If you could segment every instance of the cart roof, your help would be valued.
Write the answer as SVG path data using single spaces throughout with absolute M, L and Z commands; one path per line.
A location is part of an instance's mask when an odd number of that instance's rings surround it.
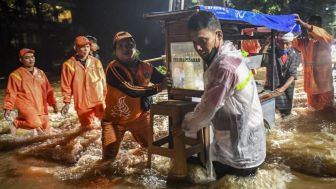
M 221 24 L 232 24 L 240 26 L 242 28 L 261 27 L 265 27 L 279 31 L 288 32 L 300 33 L 301 29 L 300 25 L 296 23 L 294 15 L 272 15 L 250 12 L 252 11 L 246 11 L 229 8 L 225 7 L 213 6 L 198 6 L 190 10 L 177 11 L 169 12 L 163 12 L 149 13 L 144 15 L 145 18 L 158 20 L 162 20 L 166 21 L 184 19 L 188 18 L 193 14 L 198 11 L 205 11 L 212 12 L 221 22 Z

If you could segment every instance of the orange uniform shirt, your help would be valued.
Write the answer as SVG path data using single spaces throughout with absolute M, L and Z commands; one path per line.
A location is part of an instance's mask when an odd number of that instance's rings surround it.
M 258 40 L 242 40 L 241 43 L 241 49 L 249 53 L 250 54 L 255 54 L 259 53 L 259 52 L 261 48 L 260 44 Z
M 135 73 L 134 73 L 124 66 L 117 61 L 114 61 L 108 65 L 107 69 L 107 73 L 108 77 L 112 77 L 116 79 L 110 82 L 120 86 L 125 91 L 129 91 L 129 94 L 127 94 L 121 90 L 116 87 L 109 84 L 107 88 L 106 105 L 104 119 L 113 121 L 111 122 L 122 124 L 133 121 L 141 116 L 145 112 L 141 106 L 141 97 L 145 97 L 153 95 L 157 93 L 157 90 L 155 86 L 149 86 L 154 68 L 150 64 L 146 63 L 140 62 L 137 66 Z
M 311 64 L 316 60 L 323 57 L 324 56 L 319 53 L 326 53 L 325 50 L 328 50 L 330 45 L 332 41 L 332 36 L 326 31 L 322 28 L 313 25 L 312 29 L 309 34 L 314 38 L 312 39 L 305 38 L 301 39 L 295 39 L 293 42 L 293 47 L 294 47 L 301 51 L 303 58 L 303 62 L 306 64 Z M 314 47 L 319 43 L 320 47 Z M 321 57 L 316 57 L 314 60 L 314 56 L 319 56 Z M 318 51 L 323 51 L 321 52 L 316 52 Z M 329 56 L 331 56 L 330 54 L 329 52 Z
M 95 106 L 101 104 L 103 104 L 106 93 L 106 80 L 102 64 L 99 60 L 89 55 L 84 67 L 75 57 L 72 57 L 63 64 L 61 78 L 61 86 L 63 98 L 63 103 L 70 103 L 72 95 L 73 97 L 74 95 L 75 107 L 76 110 L 84 110 Z
M 31 73 L 23 67 L 20 67 L 10 74 L 8 82 L 4 104 L 3 109 L 14 110 L 15 105 L 19 112 L 23 110 L 28 106 L 36 111 L 31 114 L 42 115 L 48 115 L 48 104 L 53 105 L 57 103 L 55 98 L 53 89 L 50 84 L 44 72 L 41 70 L 35 67 L 33 73 Z
M 332 63 L 331 60 L 331 56 L 330 45 L 332 40 L 332 36 L 326 31 L 322 28 L 313 25 L 309 34 L 314 38 L 312 39 L 306 38 L 294 40 L 293 45 L 296 48 L 301 51 L 302 56 L 304 65 L 304 85 L 305 91 L 311 94 L 318 94 L 327 92 L 333 90 L 332 75 L 331 67 Z

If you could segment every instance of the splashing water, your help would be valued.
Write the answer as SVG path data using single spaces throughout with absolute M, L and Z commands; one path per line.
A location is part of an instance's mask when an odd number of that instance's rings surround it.
M 267 132 L 267 156 L 266 161 L 254 177 L 238 177 L 228 175 L 217 181 L 210 181 L 203 167 L 195 165 L 188 165 L 188 182 L 181 183 L 169 180 L 169 172 L 173 167 L 172 162 L 169 158 L 153 155 L 151 169 L 146 168 L 147 152 L 136 143 L 130 133 L 126 132 L 118 155 L 114 162 L 101 162 L 102 153 L 101 148 L 101 133 L 100 128 L 83 133 L 72 132 L 80 126 L 72 103 L 68 116 L 64 117 L 60 114 L 50 114 L 50 124 L 56 131 L 60 131 L 64 136 L 28 144 L 16 151 L 0 152 L 0 162 L 7 162 L 0 165 L 0 188 L 44 188 L 50 186 L 49 188 L 101 188 L 225 188 L 232 189 L 249 188 L 263 189 L 274 188 L 278 189 L 321 188 L 332 189 L 336 184 L 336 124 L 335 111 L 323 114 L 307 111 L 305 107 L 306 98 L 301 85 L 298 81 L 295 93 L 293 115 L 282 119 L 277 115 L 277 127 Z M 155 116 L 155 139 L 168 134 L 168 118 L 164 116 Z M 1 134 L 0 142 L 13 139 L 9 134 Z M 155 101 L 161 101 L 167 99 L 167 95 L 163 94 L 155 96 Z M 19 138 L 24 139 L 30 137 L 29 132 L 23 131 Z M 56 92 L 58 102 L 61 102 L 60 92 Z M 1 120 L 1 131 L 7 123 Z M 59 91 L 59 85 L 55 85 L 55 89 Z

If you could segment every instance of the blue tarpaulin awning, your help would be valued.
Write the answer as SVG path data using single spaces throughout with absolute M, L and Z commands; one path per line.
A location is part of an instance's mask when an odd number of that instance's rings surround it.
M 256 26 L 261 26 L 265 27 L 279 31 L 287 32 L 300 33 L 301 29 L 300 25 L 296 23 L 294 15 L 270 15 L 266 14 L 256 13 L 249 11 L 238 10 L 230 8 L 225 7 L 213 6 L 198 6 L 200 11 L 206 11 L 211 12 L 220 20 L 224 20 L 241 21 L 249 23 Z

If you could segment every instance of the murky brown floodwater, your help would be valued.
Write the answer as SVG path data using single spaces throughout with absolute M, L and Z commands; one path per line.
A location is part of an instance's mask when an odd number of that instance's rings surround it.
M 269 131 L 267 145 L 267 160 L 255 177 L 247 178 L 240 178 L 232 176 L 227 176 L 218 181 L 207 183 L 203 169 L 196 166 L 190 165 L 189 178 L 195 183 L 167 180 L 171 164 L 168 158 L 154 156 L 151 170 L 146 169 L 147 156 L 144 150 L 139 151 L 135 150 L 138 146 L 133 140 L 131 135 L 126 135 L 116 161 L 102 168 L 97 165 L 101 157 L 100 129 L 82 133 L 73 132 L 79 125 L 73 108 L 68 117 L 63 117 L 59 114 L 50 114 L 52 125 L 57 131 L 62 131 L 63 137 L 57 137 L 39 142 L 30 141 L 29 145 L 21 145 L 29 140 L 24 139 L 33 134 L 23 130 L 18 131 L 18 140 L 11 141 L 11 136 L 7 134 L 0 134 L 0 188 L 7 189 L 32 188 L 36 189 L 41 188 L 69 188 L 157 188 L 220 188 L 239 189 L 244 188 L 271 189 L 332 189 L 336 188 L 336 110 L 334 109 L 319 113 L 307 111 L 305 107 L 305 96 L 302 89 L 302 81 L 298 80 L 295 98 L 295 107 L 292 115 L 285 119 L 277 118 L 277 127 Z M 156 135 L 166 135 L 167 119 L 159 116 L 156 121 Z M 1 126 L 0 132 L 5 133 L 8 125 L 3 119 L 1 110 L 0 122 Z M 60 103 L 61 101 L 58 83 L 54 85 Z M 2 106 L 4 94 L 4 90 L 0 90 L 0 105 Z

